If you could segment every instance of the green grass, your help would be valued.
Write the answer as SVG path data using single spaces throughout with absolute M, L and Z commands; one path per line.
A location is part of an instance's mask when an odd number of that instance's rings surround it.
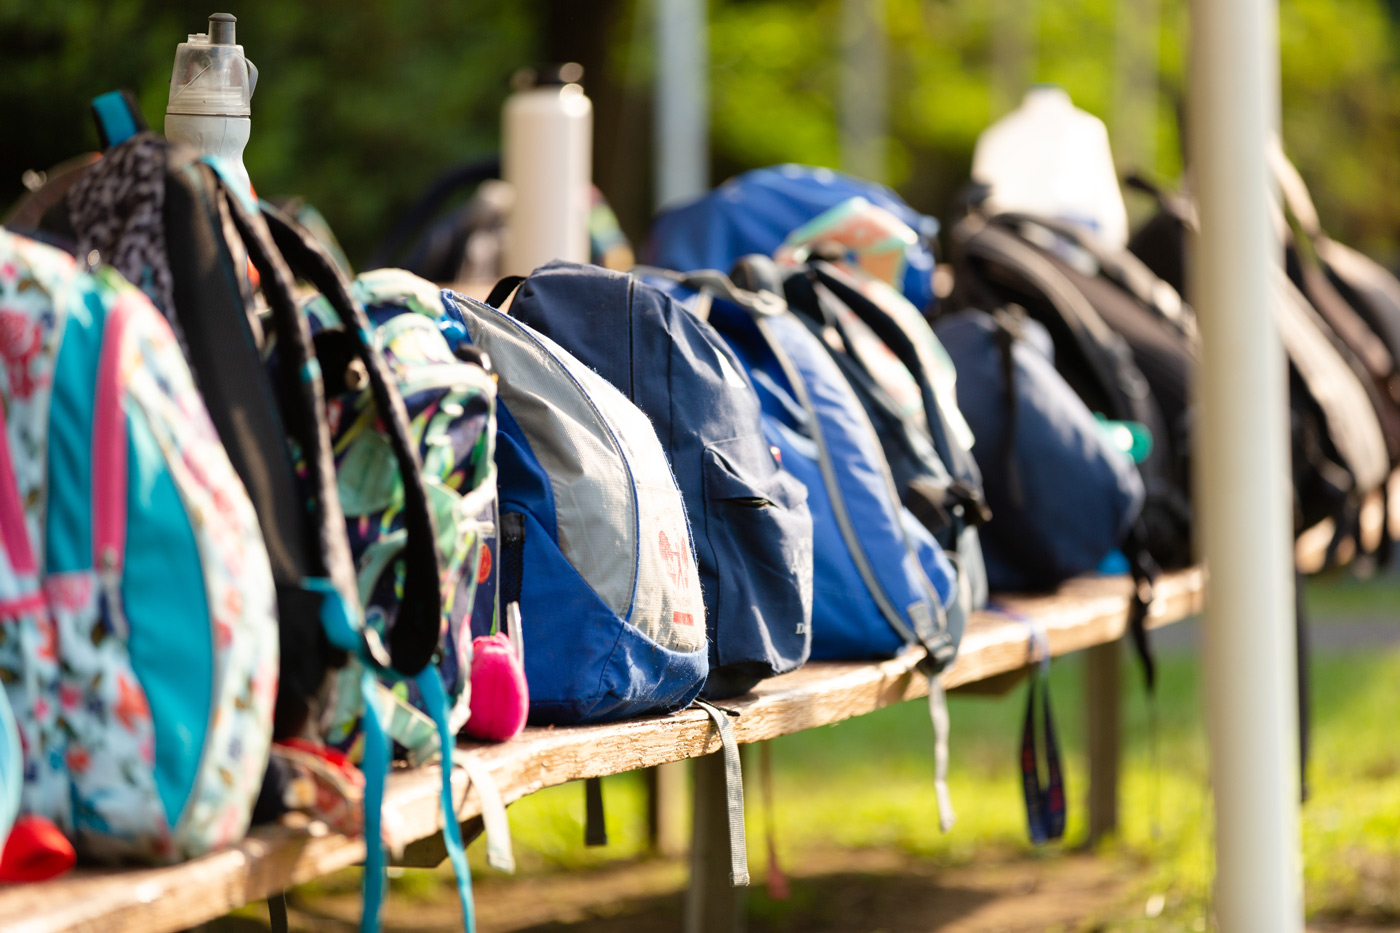
M 1082 659 L 1070 657 L 1055 662 L 1051 677 L 1053 703 L 1063 748 L 1069 820 L 1065 843 L 1035 849 L 1028 843 L 1017 759 L 1026 685 L 1021 684 L 1002 697 L 952 696 L 951 789 L 959 820 L 952 833 L 939 833 L 932 779 L 932 733 L 923 703 L 908 703 L 849 721 L 772 741 L 777 848 L 787 868 L 797 867 L 802 853 L 819 849 L 893 847 L 946 866 L 967 865 L 988 857 L 1053 858 L 1062 846 L 1078 846 L 1086 834 Z M 1313 669 L 1313 748 L 1309 778 L 1311 795 L 1301 818 L 1308 914 L 1400 926 L 1400 699 L 1400 649 L 1317 655 Z M 1198 663 L 1194 654 L 1178 652 L 1159 658 L 1155 743 L 1151 711 L 1134 661 L 1124 659 L 1125 732 L 1120 835 L 1099 850 L 1136 880 L 1131 898 L 1085 928 L 1114 931 L 1209 929 L 1212 812 Z M 591 850 L 583 846 L 584 795 L 581 783 L 548 789 L 511 806 L 511 825 L 521 874 L 575 870 L 645 855 L 645 795 L 640 775 L 605 778 L 609 847 Z M 1388 580 L 1314 585 L 1306 598 L 1314 619 L 1385 617 L 1400 600 L 1400 583 Z M 757 756 L 746 757 L 749 848 L 754 874 L 762 877 L 768 814 L 759 794 Z M 408 871 L 391 881 L 396 897 L 410 902 L 450 896 L 445 868 L 434 872 Z M 484 872 L 484 845 L 479 840 L 470 851 L 474 869 Z M 320 884 L 331 891 L 354 885 L 351 873 Z M 1160 896 L 1161 916 L 1146 918 L 1144 904 Z M 764 911 L 790 909 L 764 899 Z

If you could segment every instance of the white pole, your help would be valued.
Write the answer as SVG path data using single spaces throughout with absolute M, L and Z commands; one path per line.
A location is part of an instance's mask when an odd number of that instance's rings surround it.
M 1202 338 L 1197 504 L 1204 555 L 1210 575 L 1204 631 L 1205 682 L 1216 821 L 1216 915 L 1223 933 L 1301 933 L 1303 922 L 1298 806 L 1299 802 L 1293 584 L 1285 358 L 1270 314 L 1282 252 L 1270 215 L 1271 180 L 1266 147 L 1278 120 L 1278 41 L 1276 0 L 1192 0 L 1189 154 L 1201 219 L 1192 279 Z
M 842 71 L 839 121 L 841 168 L 848 173 L 877 182 L 885 182 L 888 168 L 889 109 L 888 104 L 888 45 L 885 0 L 841 0 L 841 41 Z
M 709 187 L 709 41 L 707 0 L 655 0 L 655 204 L 660 209 L 703 192 Z

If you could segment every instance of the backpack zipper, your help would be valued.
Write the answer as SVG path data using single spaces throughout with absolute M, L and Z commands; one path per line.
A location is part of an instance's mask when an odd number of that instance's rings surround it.
M 92 438 L 92 510 L 93 564 L 106 605 L 105 622 L 114 634 L 125 639 L 130 631 L 122 609 L 120 588 L 123 570 L 127 519 L 127 429 L 122 387 L 122 354 L 127 328 L 138 305 L 127 293 L 118 298 L 107 315 L 96 380 Z

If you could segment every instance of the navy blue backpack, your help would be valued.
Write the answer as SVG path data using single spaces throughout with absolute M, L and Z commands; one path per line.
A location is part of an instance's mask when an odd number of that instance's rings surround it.
M 812 525 L 805 487 L 779 466 L 762 432 L 760 402 L 738 361 L 715 330 L 656 288 L 627 274 L 557 260 L 537 270 L 520 285 L 510 306 L 510 314 L 559 344 L 613 385 L 649 416 L 669 459 L 685 503 L 694 540 L 708 623 L 710 670 L 704 694 L 713 699 L 746 693 L 758 680 L 797 668 L 807 659 L 811 647 L 812 585 Z
M 1050 336 L 1038 323 L 1004 312 L 994 315 L 972 310 L 937 318 L 933 328 L 958 369 L 957 401 L 977 440 L 973 448 L 993 517 L 980 529 L 989 584 L 997 591 L 1046 590 L 1069 578 L 1094 569 L 1107 554 L 1122 543 L 1145 501 L 1142 479 L 1131 458 L 1111 443 L 1102 425 L 1053 366 Z

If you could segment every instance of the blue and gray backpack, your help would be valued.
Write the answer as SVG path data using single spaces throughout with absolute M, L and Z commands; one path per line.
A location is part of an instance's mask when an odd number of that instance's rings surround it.
M 553 262 L 524 279 L 510 306 L 510 314 L 563 346 L 618 389 L 651 418 L 684 497 L 695 542 L 710 637 L 710 669 L 704 696 L 717 699 L 747 692 L 758 680 L 800 667 L 810 653 L 812 602 L 812 529 L 805 488 L 778 464 L 762 431 L 760 402 L 736 357 L 715 330 L 660 291 L 630 275 L 571 263 Z
M 484 303 L 443 291 L 446 316 L 462 326 L 465 338 L 489 356 L 498 378 L 496 460 L 499 469 L 501 605 L 519 602 L 531 721 L 538 724 L 595 722 L 684 707 L 698 695 L 708 672 L 705 609 L 685 507 L 656 433 L 645 414 L 609 383 L 547 337 Z

